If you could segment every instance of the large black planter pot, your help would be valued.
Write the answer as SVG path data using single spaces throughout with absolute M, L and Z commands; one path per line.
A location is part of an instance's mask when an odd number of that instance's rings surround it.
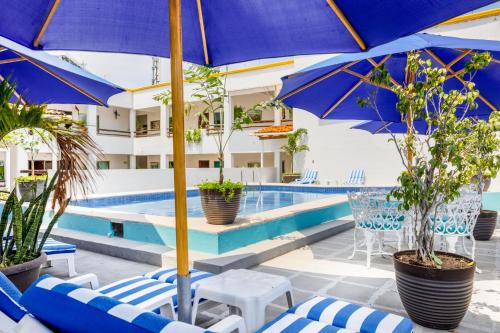
M 434 329 L 447 330 L 453 329 L 457 327 L 466 313 L 471 299 L 475 269 L 475 263 L 469 267 L 462 269 L 445 270 L 428 268 L 405 263 L 397 259 L 402 255 L 415 252 L 413 251 L 402 251 L 394 254 L 394 265 L 396 273 L 396 279 L 397 287 L 400 297 L 405 309 L 412 321 L 420 325 Z M 470 259 L 456 254 L 446 253 L 449 255 L 471 261 Z M 444 252 L 435 252 L 439 254 Z
M 481 210 L 480 215 L 479 215 L 473 231 L 473 235 L 475 240 L 486 241 L 490 240 L 495 230 L 497 221 L 498 213 L 497 211 L 487 210 Z
M 241 194 L 241 190 L 236 190 L 234 195 L 228 202 L 219 190 L 200 190 L 201 203 L 206 219 L 209 224 L 221 225 L 230 224 L 234 222 L 239 211 Z
M 34 282 L 38 279 L 40 274 L 41 266 L 46 263 L 47 259 L 46 255 L 43 252 L 39 257 L 33 260 L 18 265 L 12 266 L 5 268 L 0 268 L 0 272 L 1 272 L 7 276 L 22 293 Z

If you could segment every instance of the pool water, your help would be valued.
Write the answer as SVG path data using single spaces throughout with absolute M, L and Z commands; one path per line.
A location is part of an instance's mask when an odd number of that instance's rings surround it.
M 269 210 L 290 206 L 328 197 L 335 194 L 329 193 L 286 192 L 282 191 L 255 191 L 245 191 L 241 199 L 240 205 L 239 216 L 245 216 Z M 155 200 L 115 205 L 101 206 L 108 210 L 141 214 L 155 215 L 160 216 L 175 216 L 174 199 L 170 198 L 165 200 Z M 201 205 L 200 196 L 195 196 L 188 196 L 187 201 L 188 216 L 193 217 L 205 217 Z

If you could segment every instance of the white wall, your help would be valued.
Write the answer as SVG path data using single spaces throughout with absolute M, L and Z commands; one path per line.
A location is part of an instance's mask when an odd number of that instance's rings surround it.
M 236 153 L 232 155 L 233 157 L 233 166 L 236 168 L 246 168 L 248 165 L 248 163 L 253 163 L 257 162 L 260 163 L 261 154 L 259 153 L 242 153 L 236 154 Z M 274 165 L 274 154 L 272 153 L 264 153 L 264 167 L 273 167 Z
M 106 154 L 100 159 L 98 160 L 103 161 L 109 161 L 110 163 L 110 169 L 128 169 L 129 167 L 129 155 L 108 154 Z
M 122 170 L 100 170 L 93 193 L 99 194 L 162 190 L 171 189 L 174 187 L 173 180 L 173 169 L 146 169 L 140 170 L 124 169 Z M 276 172 L 274 168 L 259 168 L 249 169 L 227 168 L 224 172 L 226 179 L 230 179 L 234 181 L 241 181 L 245 183 L 272 182 L 276 182 Z M 187 173 L 186 180 L 189 187 L 194 186 L 207 179 L 214 180 L 218 179 L 218 169 L 211 168 L 209 169 L 187 169 Z
M 373 135 L 364 131 L 349 129 L 361 121 L 342 121 L 320 120 L 310 113 L 302 110 L 294 109 L 294 128 L 304 127 L 309 130 L 305 143 L 309 144 L 310 151 L 295 156 L 295 171 L 299 172 L 308 168 L 320 171 L 318 178 L 321 184 L 329 183 L 333 185 L 345 182 L 351 170 L 359 168 L 364 169 L 367 174 L 367 185 L 391 185 L 396 183 L 396 179 L 402 169 L 400 160 L 394 145 L 388 142 L 388 135 Z

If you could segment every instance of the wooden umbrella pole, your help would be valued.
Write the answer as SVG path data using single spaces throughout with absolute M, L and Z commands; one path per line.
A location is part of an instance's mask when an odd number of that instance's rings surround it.
M 176 236 L 177 266 L 178 310 L 178 317 L 180 321 L 191 323 L 191 296 L 190 275 L 188 261 L 188 251 L 186 185 L 185 155 L 184 136 L 184 111 L 183 84 L 182 51 L 181 7 L 180 0 L 169 0 L 170 49 L 172 91 L 173 138 L 174 176 L 175 204 Z

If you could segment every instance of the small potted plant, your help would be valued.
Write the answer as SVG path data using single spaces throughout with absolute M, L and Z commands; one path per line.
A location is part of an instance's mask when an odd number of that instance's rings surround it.
M 469 258 L 457 254 L 434 251 L 434 236 L 436 217 L 441 208 L 459 197 L 461 188 L 468 184 L 476 169 L 469 159 L 474 150 L 470 143 L 474 134 L 474 121 L 465 117 L 469 110 L 478 107 L 475 101 L 479 94 L 472 80 L 476 72 L 488 65 L 492 57 L 487 53 L 475 53 L 464 68 L 460 78 L 464 85 L 459 89 L 446 89 L 445 84 L 448 73 L 446 68 L 433 68 L 431 60 L 423 60 L 417 52 L 410 52 L 407 56 L 406 78 L 412 78 L 401 84 L 393 84 L 390 75 L 383 65 L 372 71 L 370 79 L 373 84 L 391 89 L 397 96 L 397 107 L 403 119 L 411 121 L 421 119 L 427 123 L 427 132 L 416 135 L 411 129 L 403 138 L 392 135 L 391 139 L 395 144 L 405 169 L 398 178 L 399 186 L 389 193 L 388 198 L 392 196 L 401 202 L 400 208 L 409 212 L 410 225 L 414 238 L 413 250 L 397 252 L 393 255 L 398 292 L 407 313 L 414 322 L 426 327 L 448 330 L 457 327 L 467 311 L 472 295 L 475 266 L 475 262 Z M 361 106 L 370 105 L 380 115 L 376 100 L 376 92 L 371 97 L 357 99 Z
M 301 173 L 294 173 L 294 158 L 295 154 L 309 150 L 309 147 L 305 144 L 302 143 L 303 138 L 307 133 L 307 129 L 303 128 L 300 128 L 287 135 L 287 144 L 281 146 L 282 151 L 291 157 L 291 173 L 284 173 L 282 177 L 282 183 L 289 183 L 301 178 Z
M 472 133 L 472 139 L 469 143 L 473 150 L 469 157 L 472 163 L 476 168 L 476 174 L 471 181 L 477 186 L 478 192 L 482 195 L 483 191 L 487 191 L 491 182 L 491 179 L 496 177 L 500 166 L 500 140 L 496 135 L 494 122 L 487 122 L 479 119 L 475 124 Z M 481 209 L 477 222 L 474 227 L 473 235 L 476 240 L 487 241 L 492 237 L 497 223 L 498 211 Z M 495 119 L 495 114 L 490 118 Z
M 240 200 L 244 186 L 241 182 L 234 182 L 224 179 L 224 153 L 233 132 L 242 130 L 244 125 L 251 124 L 252 120 L 246 111 L 239 107 L 234 114 L 233 123 L 223 131 L 217 131 L 213 137 L 215 141 L 217 149 L 219 174 L 219 179 L 215 181 L 205 181 L 198 185 L 200 192 L 201 203 L 206 217 L 209 224 L 228 224 L 233 223 L 239 210 Z M 203 101 L 205 107 L 197 115 L 202 118 L 204 122 L 208 123 L 208 115 L 218 113 L 223 115 L 224 109 L 224 104 L 227 97 L 227 92 L 225 86 L 225 76 L 221 76 L 220 71 L 216 69 L 193 65 L 186 70 L 186 80 L 191 83 L 195 84 L 192 96 L 197 99 Z
M 49 181 L 45 180 L 42 192 L 35 199 L 31 200 L 26 209 L 23 209 L 24 198 L 18 199 L 15 189 L 11 192 L 4 205 L 0 220 L 0 237 L 3 241 L 0 244 L 0 271 L 4 274 L 22 291 L 32 284 L 39 276 L 41 265 L 46 262 L 46 257 L 42 252 L 43 246 L 56 222 L 63 213 L 70 199 L 67 199 L 59 208 L 49 221 L 43 235 L 39 240 L 38 236 L 44 221 L 45 211 L 50 195 L 53 190 L 57 174 Z

